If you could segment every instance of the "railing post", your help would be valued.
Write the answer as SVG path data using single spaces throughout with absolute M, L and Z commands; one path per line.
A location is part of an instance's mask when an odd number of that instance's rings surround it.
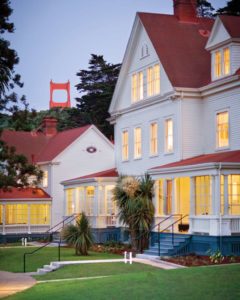
M 61 261 L 61 237 L 60 235 L 60 240 L 58 246 L 58 261 Z
M 24 253 L 24 274 L 26 271 L 26 253 Z

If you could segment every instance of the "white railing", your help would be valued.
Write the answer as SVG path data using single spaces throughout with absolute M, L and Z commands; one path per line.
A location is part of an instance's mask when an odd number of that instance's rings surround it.
M 117 222 L 116 217 L 116 216 L 106 216 L 106 226 L 116 226 L 116 220 Z
M 29 225 L 25 224 L 23 225 L 0 225 L 0 233 L 5 234 L 20 234 L 24 233 L 28 234 L 35 233 L 45 233 L 49 228 L 50 230 L 50 225 Z
M 240 231 L 240 219 L 231 219 L 230 225 L 230 229 L 232 233 L 239 233 Z

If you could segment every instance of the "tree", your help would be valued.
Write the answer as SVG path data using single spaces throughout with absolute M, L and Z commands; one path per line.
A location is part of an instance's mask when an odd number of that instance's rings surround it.
M 148 244 L 148 239 L 152 224 L 154 215 L 154 206 L 152 202 L 153 192 L 153 182 L 149 175 L 146 175 L 142 178 L 137 178 L 130 176 L 120 176 L 115 187 L 113 191 L 113 196 L 117 204 L 119 211 L 119 218 L 123 223 L 129 227 L 129 233 L 130 231 L 132 245 L 134 250 L 142 251 Z
M 211 18 L 213 17 L 213 13 L 214 9 L 211 4 L 211 3 L 206 0 L 197 0 L 197 13 L 199 17 L 204 17 Z
M 27 104 L 25 97 L 23 95 L 20 99 L 13 90 L 16 86 L 23 87 L 23 83 L 21 82 L 21 78 L 19 74 L 15 74 L 15 66 L 19 61 L 16 51 L 10 48 L 10 43 L 3 38 L 3 34 L 12 33 L 14 32 L 14 24 L 8 21 L 12 11 L 9 0 L 0 0 L 0 35 L 1 33 L 0 42 L 0 106 L 1 118 L 4 113 L 15 113 L 18 111 L 21 104 L 26 108 Z M 25 186 L 30 184 L 28 180 L 29 177 L 34 176 L 35 180 L 31 182 L 35 185 L 40 180 L 42 173 L 37 167 L 28 163 L 26 158 L 22 155 L 16 154 L 14 147 L 8 147 L 4 141 L 0 140 L 0 188 L 7 188 L 10 186 Z
M 80 70 L 77 74 L 81 82 L 76 85 L 77 89 L 82 96 L 76 99 L 78 103 L 77 106 L 81 112 L 87 115 L 91 123 L 97 126 L 106 136 L 111 137 L 113 134 L 113 128 L 106 119 L 110 116 L 108 110 L 110 104 L 117 80 L 119 73 L 121 65 L 119 64 L 115 64 L 107 63 L 104 59 L 102 55 L 98 55 L 92 54 L 89 63 L 89 70 Z
M 69 244 L 74 246 L 75 248 L 75 254 L 78 255 L 88 255 L 88 251 L 90 247 L 93 243 L 93 236 L 91 232 L 91 228 L 89 224 L 88 218 L 86 217 L 85 213 L 82 213 L 81 217 L 76 221 L 76 225 L 71 224 L 66 226 L 63 230 L 62 232 L 62 236 L 66 241 Z
M 217 10 L 217 14 L 221 14 L 230 15 L 240 16 L 240 1 L 238 0 L 230 0 L 232 1 L 228 1 L 226 6 Z

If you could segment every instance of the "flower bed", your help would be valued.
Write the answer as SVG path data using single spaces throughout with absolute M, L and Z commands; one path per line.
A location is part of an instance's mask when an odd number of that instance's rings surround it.
M 123 255 L 125 251 L 129 251 L 131 248 L 131 246 L 129 245 L 124 244 L 117 242 L 110 242 L 112 241 L 102 244 L 94 244 L 91 248 L 92 251 L 97 252 L 104 252 L 109 253 Z
M 221 264 L 240 263 L 240 256 L 223 256 L 219 257 L 213 256 L 202 256 L 191 254 L 193 255 L 182 256 L 172 257 L 168 257 L 162 258 L 162 260 L 181 265 L 190 267 L 193 266 L 197 266 L 212 265 Z

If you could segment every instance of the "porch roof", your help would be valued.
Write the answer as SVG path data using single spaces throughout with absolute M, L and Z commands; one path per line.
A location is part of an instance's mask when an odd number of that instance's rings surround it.
M 150 169 L 151 170 L 162 169 L 180 167 L 203 164 L 210 163 L 240 163 L 240 150 L 236 150 L 234 151 L 220 152 L 216 153 L 206 154 L 198 156 L 193 157 L 175 162 L 163 165 L 158 166 Z
M 62 182 L 63 185 L 67 185 L 73 183 L 89 181 L 93 181 L 97 178 L 112 178 L 117 177 L 119 176 L 117 171 L 114 167 L 113 169 L 110 169 L 95 173 L 90 174 L 83 176 L 68 180 Z
M 17 200 L 22 201 L 37 200 L 35 201 L 42 200 L 47 200 L 52 201 L 51 196 L 42 189 L 38 188 L 29 188 L 31 187 L 25 188 L 20 188 L 12 187 L 11 189 L 7 190 L 0 189 L 0 201 L 7 200 Z

